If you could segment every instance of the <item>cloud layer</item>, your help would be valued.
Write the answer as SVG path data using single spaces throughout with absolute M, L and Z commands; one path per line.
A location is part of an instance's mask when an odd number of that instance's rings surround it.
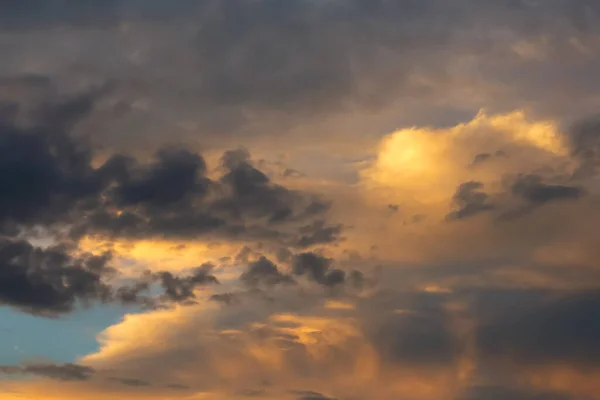
M 0 276 L 0 340 L 0 398 L 115 399 L 466 400 L 590 400 L 598 397 L 600 372 L 598 252 L 600 139 L 598 82 L 600 7 L 596 1 L 462 0 L 325 0 L 160 0 L 60 1 L 43 5 L 24 0 L 0 2 Z M 78 359 L 58 360 L 21 348 L 16 336 L 33 335 L 54 349 L 44 330 L 32 333 L 20 317 L 81 327 L 96 345 L 80 350 Z M 119 313 L 111 323 L 90 333 L 91 309 Z M 76 347 L 81 338 L 67 338 Z

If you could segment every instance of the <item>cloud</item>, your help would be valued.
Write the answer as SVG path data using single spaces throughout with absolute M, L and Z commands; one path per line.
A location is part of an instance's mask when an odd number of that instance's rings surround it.
M 46 29 L 53 26 L 100 26 L 113 23 L 117 20 L 120 0 L 109 0 L 101 5 L 94 2 L 85 0 L 80 2 L 68 1 L 59 3 L 36 6 L 34 1 L 26 0 L 21 2 L 12 0 L 8 0 L 2 4 L 2 22 L 3 30 L 19 29 Z
M 147 280 L 140 279 L 140 281 L 128 286 L 124 286 L 117 288 L 114 294 L 115 299 L 125 305 L 132 304 L 144 304 L 150 307 L 153 303 L 151 299 L 142 297 L 141 293 L 149 291 L 151 287 L 151 279 L 145 279 Z
M 540 365 L 567 364 L 576 366 L 597 368 L 600 361 L 600 343 L 597 339 L 600 326 L 596 323 L 599 297 L 596 291 L 581 293 L 565 294 L 557 299 L 549 299 L 545 303 L 529 308 L 524 308 L 510 316 L 506 316 L 482 327 L 477 335 L 482 357 L 486 359 L 492 357 L 523 365 Z
M 580 118 L 598 112 L 598 3 L 593 1 L 503 1 L 255 0 L 177 1 L 153 0 L 69 1 L 33 7 L 28 0 L 1 4 L 0 127 L 0 283 L 0 303 L 37 315 L 60 316 L 92 301 L 144 306 L 98 335 L 99 349 L 73 362 L 94 368 L 93 378 L 63 382 L 60 364 L 29 371 L 26 365 L 2 368 L 2 372 L 33 379 L 10 380 L 10 388 L 35 398 L 196 398 L 411 399 L 574 399 L 598 394 L 596 289 L 598 281 L 597 117 Z
M 210 180 L 202 173 L 203 161 L 199 156 L 186 150 L 174 152 L 159 152 L 156 165 L 145 166 L 133 164 L 133 168 L 119 168 L 119 173 L 124 176 L 114 189 L 108 191 L 109 201 L 104 207 L 86 215 L 86 219 L 74 227 L 79 234 L 101 234 L 115 237 L 136 238 L 166 236 L 174 238 L 187 238 L 203 235 L 223 236 L 233 240 L 265 240 L 278 241 L 292 245 L 306 246 L 335 240 L 339 229 L 325 237 L 318 237 L 310 243 L 301 242 L 306 234 L 317 235 L 320 229 L 329 229 L 321 219 L 329 207 L 315 197 L 287 189 L 271 182 L 268 177 L 252 166 L 248 160 L 234 164 L 224 162 L 225 173 L 218 182 Z M 299 223 L 319 219 L 319 224 L 306 227 Z M 106 162 L 107 168 L 117 163 L 118 159 L 114 158 Z M 142 174 L 143 178 L 135 179 L 135 174 Z M 231 154 L 225 153 L 224 160 Z
M 143 387 L 152 386 L 151 383 L 143 380 L 138 379 L 124 378 L 115 378 L 114 377 L 110 378 L 110 382 L 111 381 L 119 383 L 123 385 L 134 387 Z
M 304 0 L 283 4 L 272 0 L 250 1 L 166 1 L 112 0 L 100 5 L 85 0 L 31 8 L 11 0 L 3 6 L 3 26 L 7 39 L 2 44 L 8 59 L 1 74 L 12 77 L 26 70 L 46 77 L 63 90 L 109 79 L 116 89 L 90 119 L 95 140 L 112 146 L 132 148 L 153 147 L 162 143 L 166 128 L 174 138 L 199 139 L 216 144 L 256 143 L 256 135 L 266 139 L 272 134 L 288 134 L 301 142 L 311 130 L 312 137 L 327 140 L 322 133 L 343 130 L 343 136 L 357 138 L 365 125 L 360 116 L 357 124 L 344 124 L 349 112 L 367 114 L 383 109 L 391 112 L 383 118 L 379 114 L 372 132 L 382 132 L 401 121 L 403 126 L 427 123 L 443 125 L 467 118 L 483 107 L 494 113 L 515 109 L 532 109 L 537 115 L 570 117 L 594 110 L 594 73 L 597 68 L 595 32 L 599 9 L 591 2 L 571 4 L 559 0 L 546 3 L 493 1 L 478 3 L 466 0 L 449 3 L 437 0 L 395 3 L 378 1 L 367 4 L 363 0 L 319 2 Z M 311 127 L 298 133 L 297 124 Z M 566 68 L 550 68 L 560 62 Z M 331 129 L 332 115 L 338 120 Z M 62 45 L 69 36 L 71 46 Z M 23 60 L 36 59 L 33 65 Z
M 285 249 L 280 248 L 278 252 L 286 251 L 284 259 L 280 261 L 281 265 L 289 265 L 289 273 L 280 272 L 282 268 L 261 254 L 255 261 L 247 262 L 247 270 L 242 273 L 239 279 L 243 284 L 252 288 L 262 287 L 269 288 L 278 285 L 295 285 L 299 282 L 293 277 L 307 277 L 308 281 L 330 288 L 347 284 L 349 288 L 360 291 L 372 283 L 370 278 L 366 277 L 364 273 L 355 269 L 347 271 L 331 267 L 335 260 L 313 252 L 307 252 L 294 254 Z M 226 297 L 216 297 L 214 300 L 230 302 L 233 298 Z
M 534 205 L 541 205 L 552 201 L 569 200 L 575 200 L 583 196 L 584 191 L 581 187 L 577 187 L 560 185 L 552 185 L 544 184 L 541 177 L 536 175 L 520 176 L 513 184 L 511 189 L 513 194 L 520 197 Z
M 314 253 L 301 253 L 294 256 L 292 263 L 293 274 L 297 276 L 302 276 L 306 275 L 309 279 L 326 286 L 331 287 L 344 283 L 346 279 L 346 273 L 342 270 L 330 268 L 333 260 Z
M 498 186 L 499 177 L 550 166 L 556 164 L 556 158 L 567 155 L 568 151 L 560 129 L 553 121 L 529 121 L 523 112 L 517 111 L 501 115 L 491 115 L 481 112 L 468 122 L 446 128 L 416 127 L 402 129 L 385 136 L 380 142 L 376 160 L 362 171 L 362 185 L 377 196 L 383 195 L 387 204 L 401 204 L 410 211 L 417 206 L 436 207 L 456 194 L 457 187 L 461 184 L 473 181 L 494 188 Z M 511 154 L 510 162 L 503 160 L 492 160 L 473 168 L 467 163 L 479 155 L 502 151 Z
M 73 211 L 84 211 L 97 205 L 97 199 L 105 183 L 103 171 L 91 168 L 92 155 L 89 151 L 67 137 L 64 132 L 79 119 L 89 111 L 91 101 L 89 93 L 75 98 L 62 101 L 46 106 L 42 117 L 35 127 L 28 129 L 21 128 L 15 124 L 0 121 L 0 177 L 0 191 L 0 230 L 6 234 L 13 234 L 23 225 L 63 223 Z
M 318 220 L 311 224 L 303 226 L 300 230 L 301 236 L 296 242 L 292 244 L 298 247 L 304 248 L 320 244 L 330 244 L 334 243 L 340 239 L 340 236 L 343 230 L 343 225 L 327 225 L 324 220 Z
M 66 381 L 86 381 L 92 378 L 96 371 L 92 368 L 85 366 L 73 364 L 65 364 L 61 365 L 49 364 L 31 364 L 20 367 L 0 367 L 0 373 L 13 375 L 16 374 L 22 374 L 35 375 L 53 380 Z
M 451 323 L 452 313 L 445 309 L 445 303 L 451 299 L 452 295 L 446 294 L 407 291 L 386 289 L 382 288 L 360 302 L 358 307 L 364 332 L 380 354 L 382 361 L 392 365 L 402 365 L 407 364 L 415 367 L 452 365 L 457 361 L 464 350 L 459 338 L 455 334 Z
M 21 230 L 38 226 L 47 228 L 70 227 L 73 238 L 88 235 L 133 238 L 157 237 L 188 238 L 203 235 L 223 236 L 235 240 L 272 240 L 303 247 L 336 241 L 341 230 L 340 226 L 329 225 L 323 220 L 330 205 L 316 196 L 288 189 L 275 183 L 252 165 L 247 152 L 227 152 L 222 157 L 223 175 L 217 180 L 208 179 L 206 164 L 202 156 L 184 148 L 164 148 L 156 153 L 153 162 L 141 163 L 132 157 L 115 154 L 98 167 L 94 166 L 94 151 L 72 136 L 71 131 L 81 117 L 89 113 L 97 96 L 86 94 L 75 98 L 45 105 L 43 117 L 36 119 L 34 128 L 22 128 L 14 121 L 1 126 L 3 133 L 0 138 L 0 190 L 0 227 L 5 234 L 15 235 Z
M 245 284 L 252 287 L 262 284 L 269 286 L 279 284 L 291 284 L 295 283 L 292 277 L 281 273 L 275 264 L 263 256 L 257 260 L 248 264 L 248 270 L 240 276 L 240 280 Z
M 567 132 L 567 136 L 572 154 L 580 163 L 579 167 L 574 171 L 573 178 L 578 179 L 583 179 L 592 177 L 597 174 L 600 163 L 600 119 L 597 117 L 590 117 L 573 124 Z
M 213 301 L 222 303 L 226 305 L 232 305 L 237 303 L 240 301 L 238 296 L 234 293 L 221 293 L 219 294 L 211 295 L 210 300 Z
M 412 365 L 430 364 L 432 365 L 450 363 L 456 360 L 460 353 L 459 343 L 449 328 L 445 326 L 443 320 L 430 319 L 426 316 L 416 314 L 412 315 L 408 312 L 405 316 L 401 312 L 395 315 L 388 315 L 374 330 L 372 339 L 377 345 L 384 357 L 391 362 L 401 363 L 406 362 Z
M 293 394 L 301 396 L 296 399 L 298 400 L 336 400 L 316 392 L 306 391 L 298 391 Z
M 167 271 L 148 273 L 133 278 L 133 283 L 126 284 L 115 282 L 118 272 L 110 264 L 112 256 L 109 252 L 102 255 L 78 254 L 75 250 L 59 246 L 45 248 L 35 247 L 26 241 L 1 238 L 0 243 L 0 299 L 0 304 L 8 305 L 32 314 L 53 317 L 72 312 L 78 304 L 88 305 L 93 302 L 115 302 L 127 305 L 135 304 L 152 308 L 160 304 L 159 300 L 142 294 L 151 290 L 154 283 L 159 282 L 164 292 L 161 296 L 164 304 L 192 302 L 196 297 L 194 292 L 197 287 L 219 283 L 211 273 L 213 266 L 209 264 L 193 269 L 189 275 L 179 276 Z
M 121 376 L 139 377 L 151 383 L 158 378 L 186 386 L 193 392 L 210 392 L 217 396 L 237 396 L 241 393 L 259 393 L 263 396 L 285 397 L 291 388 L 311 388 L 312 392 L 294 393 L 296 397 L 322 394 L 327 398 L 368 397 L 368 392 L 386 400 L 416 392 L 422 395 L 431 390 L 426 381 L 442 389 L 452 380 L 455 359 L 452 351 L 446 350 L 445 329 L 435 322 L 436 314 L 427 311 L 427 302 L 409 304 L 406 299 L 397 298 L 393 305 L 382 303 L 363 304 L 355 308 L 326 308 L 323 295 L 309 287 L 299 291 L 273 288 L 269 293 L 273 300 L 265 301 L 256 297 L 243 297 L 244 301 L 224 307 L 204 303 L 188 307 L 154 311 L 141 315 L 129 315 L 120 323 L 110 328 L 100 336 L 101 346 L 99 351 L 84 358 L 85 363 L 99 370 L 110 370 L 118 367 Z M 415 315 L 402 320 L 402 316 L 393 313 L 395 307 L 413 308 Z M 389 313 L 399 317 L 393 327 L 386 323 Z M 143 339 L 130 340 L 140 329 L 148 333 Z M 420 335 L 432 340 L 421 346 L 417 339 Z M 340 297 L 354 302 L 359 299 Z
M 508 156 L 505 152 L 501 150 L 498 150 L 494 153 L 482 153 L 475 155 L 470 165 L 471 167 L 475 167 L 479 166 L 479 165 L 491 160 L 494 158 L 507 158 Z
M 458 188 L 453 198 L 454 203 L 459 207 L 459 209 L 447 215 L 447 220 L 458 220 L 468 218 L 480 213 L 493 210 L 495 205 L 487 203 L 488 199 L 488 195 L 480 190 L 485 186 L 480 182 L 472 181 L 461 184 Z
M 76 256 L 62 247 L 54 247 L 43 249 L 34 247 L 26 241 L 5 239 L 0 239 L 0 303 L 11 305 L 35 314 L 54 315 L 71 311 L 77 301 L 108 300 L 110 296 L 110 287 L 104 283 L 103 278 L 114 271 L 107 265 L 111 255 L 97 256 L 88 255 Z
M 136 171 L 129 174 L 133 176 L 124 176 L 122 184 L 115 189 L 114 197 L 116 205 L 122 207 L 141 205 L 146 205 L 151 208 L 160 208 L 176 203 L 189 196 L 195 194 L 202 197 L 206 192 L 209 181 L 197 178 L 206 171 L 206 166 L 204 161 L 199 155 L 191 153 L 182 149 L 178 150 L 172 149 L 163 149 L 156 154 L 156 163 L 145 170 L 139 171 L 136 177 Z M 112 159 L 116 169 L 120 162 L 127 163 L 128 160 Z M 122 174 L 127 174 L 127 171 L 118 171 Z
M 504 220 L 508 220 L 523 216 L 546 204 L 554 202 L 576 201 L 588 194 L 583 186 L 573 186 L 558 184 L 547 184 L 543 182 L 542 176 L 535 174 L 529 174 L 527 175 L 521 175 L 516 178 L 511 185 L 510 190 L 512 195 L 523 200 L 525 204 L 503 213 L 500 218 Z
M 480 386 L 478 387 L 470 388 L 466 394 L 457 398 L 460 400 L 500 400 L 509 398 L 516 400 L 569 400 L 573 398 L 571 395 L 563 393 L 553 392 L 542 392 L 531 389 L 513 388 L 498 386 Z
M 190 276 L 184 278 L 175 276 L 169 272 L 162 272 L 157 274 L 157 280 L 158 278 L 165 292 L 164 295 L 168 300 L 176 302 L 184 302 L 195 298 L 194 289 L 199 286 L 210 284 L 218 284 L 218 280 L 210 273 L 215 266 L 208 264 L 194 270 Z
M 524 265 L 526 259 L 549 263 L 570 262 L 592 266 L 595 252 L 587 243 L 589 221 L 598 217 L 593 205 L 597 195 L 596 184 L 590 179 L 573 180 L 571 175 L 580 166 L 580 159 L 573 155 L 567 136 L 568 132 L 554 121 L 534 121 L 520 111 L 504 115 L 478 115 L 473 120 L 446 128 L 418 127 L 401 129 L 382 138 L 376 159 L 363 168 L 359 187 L 361 195 L 345 194 L 344 200 L 336 200 L 335 212 L 343 216 L 344 225 L 357 228 L 344 231 L 345 241 L 341 244 L 363 254 L 374 254 L 392 264 L 404 263 L 412 265 L 430 261 L 439 265 L 480 260 L 505 260 L 505 264 Z M 492 157 L 474 168 L 468 163 L 480 154 L 493 154 L 501 150 L 511 157 Z M 389 204 L 399 204 L 399 210 L 392 215 L 386 212 Z M 414 215 L 428 216 L 417 223 L 412 223 Z M 461 223 L 442 223 L 456 218 L 463 218 Z M 557 228 L 548 230 L 548 222 Z M 355 210 L 360 207 L 365 211 L 359 214 Z

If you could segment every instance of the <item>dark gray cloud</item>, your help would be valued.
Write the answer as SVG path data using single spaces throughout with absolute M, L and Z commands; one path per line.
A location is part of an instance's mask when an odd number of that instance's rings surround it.
M 511 178 L 509 185 L 510 194 L 521 201 L 521 205 L 514 207 L 510 207 L 506 204 L 506 209 L 500 215 L 500 220 L 511 220 L 527 214 L 539 207 L 549 203 L 564 201 L 574 201 L 586 195 L 587 191 L 584 187 L 562 184 L 553 184 L 545 183 L 542 175 L 534 174 L 521 174 L 515 178 Z M 484 187 L 483 183 L 476 181 L 468 181 L 459 186 L 453 198 L 454 203 L 458 209 L 448 214 L 445 220 L 452 221 L 466 219 L 482 213 L 494 211 L 499 208 L 497 203 L 490 201 L 490 196 L 483 191 Z
M 211 296 L 209 300 L 224 304 L 225 305 L 230 305 L 239 304 L 240 300 L 238 295 L 235 293 L 219 293 L 221 294 L 216 294 Z
M 139 206 L 145 206 L 151 209 L 159 209 L 181 201 L 193 195 L 203 196 L 207 192 L 210 181 L 199 177 L 207 170 L 204 159 L 198 155 L 182 149 L 162 149 L 156 155 L 156 161 L 145 168 L 127 170 L 127 164 L 134 164 L 135 161 L 122 158 L 113 158 L 109 167 L 114 167 L 116 172 L 122 173 L 122 182 L 115 189 L 113 194 L 115 203 L 118 207 Z M 122 171 L 118 171 L 118 165 L 125 167 Z
M 165 386 L 169 389 L 176 390 L 188 390 L 191 389 L 187 386 L 179 384 L 173 383 L 172 383 Z
M 0 4 L 3 29 L 21 30 L 6 43 L 10 58 L 3 70 L 8 77 L 24 71 L 24 60 L 31 56 L 65 59 L 61 62 L 43 59 L 37 72 L 51 74 L 53 83 L 67 87 L 83 75 L 86 81 L 111 80 L 117 88 L 109 101 L 98 110 L 97 119 L 105 129 L 95 139 L 118 141 L 117 135 L 133 138 L 131 144 L 140 145 L 140 138 L 156 143 L 154 135 L 139 126 L 161 130 L 167 117 L 194 122 L 203 134 L 227 132 L 256 117 L 262 121 L 272 111 L 284 112 L 285 126 L 291 126 L 297 119 L 357 107 L 380 107 L 400 97 L 417 101 L 439 95 L 436 86 L 452 89 L 453 77 L 461 86 L 463 74 L 472 75 L 474 84 L 487 80 L 502 83 L 519 81 L 504 93 L 486 93 L 482 101 L 495 109 L 518 108 L 544 103 L 545 108 L 556 108 L 552 101 L 565 86 L 575 93 L 591 94 L 597 88 L 593 83 L 594 62 L 580 74 L 548 69 L 542 61 L 524 60 L 511 50 L 514 43 L 546 37 L 552 50 L 548 57 L 560 57 L 565 47 L 576 60 L 583 56 L 561 40 L 561 33 L 583 39 L 597 30 L 598 7 L 590 2 L 567 3 L 561 0 L 541 3 L 503 0 L 480 2 L 461 0 L 450 3 L 438 0 L 388 2 L 359 0 L 318 2 L 310 0 L 210 1 L 182 0 L 175 3 L 164 0 L 65 1 L 42 6 L 31 0 L 7 1 Z M 41 42 L 29 41 L 30 46 L 12 47 L 26 36 L 21 31 L 38 32 L 66 26 L 81 30 L 72 48 L 64 49 L 59 29 Z M 464 55 L 483 58 L 477 71 L 461 68 L 449 71 L 448 64 Z M 480 105 L 467 104 L 461 107 L 445 107 L 444 114 L 471 115 Z M 435 84 L 414 83 L 415 69 Z M 87 32 L 85 27 L 103 27 L 99 32 Z M 139 107 L 140 99 L 149 100 L 147 108 Z M 562 80 L 571 85 L 547 84 Z M 131 57 L 136 48 L 140 57 Z M 574 62 L 572 70 L 582 67 Z M 172 123 L 168 131 L 177 131 Z M 524 71 L 521 77 L 514 71 Z
M 58 381 L 70 382 L 85 381 L 92 380 L 102 373 L 91 367 L 69 363 L 65 364 L 43 363 L 26 364 L 19 366 L 0 366 L 0 375 L 31 375 Z M 121 377 L 109 377 L 107 380 L 121 385 L 133 387 L 143 387 L 152 386 L 151 383 L 141 379 Z M 173 389 L 179 388 L 183 390 L 183 386 L 172 384 Z
M 449 327 L 444 325 L 444 320 L 432 319 L 425 315 L 413 314 L 409 312 L 405 315 L 390 315 L 380 324 L 372 335 L 372 339 L 382 355 L 390 361 L 398 363 L 408 362 L 413 365 L 426 364 L 443 364 L 452 363 L 460 354 L 460 349 L 458 341 Z
M 264 240 L 302 247 L 336 240 L 342 228 L 327 225 L 323 218 L 331 205 L 313 195 L 291 190 L 276 184 L 252 165 L 248 151 L 241 150 L 224 153 L 221 164 L 223 174 L 217 179 L 209 179 L 203 156 L 183 148 L 162 148 L 149 163 L 141 163 L 132 157 L 116 154 L 99 166 L 94 165 L 94 151 L 85 141 L 73 138 L 72 129 L 88 114 L 103 93 L 103 89 L 78 95 L 52 97 L 53 101 L 43 101 L 25 125 L 12 114 L 0 120 L 0 235 L 0 273 L 3 278 L 0 284 L 0 302 L 39 314 L 58 314 L 70 311 L 76 303 L 95 300 L 152 305 L 152 300 L 141 295 L 155 282 L 161 282 L 167 301 L 186 301 L 192 299 L 196 286 L 216 281 L 206 268 L 201 268 L 188 277 L 180 278 L 166 272 L 126 287 L 112 288 L 105 281 L 113 271 L 106 265 L 109 257 L 75 256 L 73 249 L 54 247 L 46 249 L 36 248 L 20 238 L 42 228 L 45 235 L 63 240 L 65 231 L 69 231 L 68 241 L 76 241 L 83 235 L 99 236 L 104 239 L 154 237 L 196 238 L 201 235 L 239 240 Z
M 341 228 L 327 225 L 322 219 L 330 206 L 316 197 L 287 189 L 270 181 L 266 175 L 252 166 L 246 152 L 227 152 L 223 157 L 224 175 L 218 180 L 211 180 L 205 176 L 204 160 L 198 155 L 187 150 L 161 150 L 157 155 L 155 162 L 149 165 L 139 165 L 132 160 L 116 156 L 106 162 L 103 168 L 114 173 L 117 184 L 105 192 L 109 197 L 103 206 L 89 213 L 74 226 L 78 234 L 99 234 L 114 237 L 144 237 L 153 236 L 186 238 L 209 235 L 237 240 L 271 240 L 294 246 L 304 247 L 337 240 Z M 307 227 L 302 221 L 317 221 Z M 311 240 L 303 240 L 308 234 Z
M 574 172 L 573 179 L 582 179 L 596 176 L 599 171 L 600 165 L 600 116 L 594 117 L 585 119 L 575 124 L 568 129 L 567 136 L 573 157 L 577 159 L 580 163 L 578 167 Z
M 478 346 L 483 360 L 495 362 L 503 360 L 524 365 L 545 365 L 557 363 L 598 368 L 600 362 L 600 293 L 595 292 L 564 294 L 558 298 L 547 297 L 541 304 L 531 303 L 529 307 L 522 304 L 519 309 L 515 307 L 511 313 L 506 313 L 495 320 L 484 324 L 478 332 Z
M 135 304 L 144 305 L 148 307 L 154 306 L 152 299 L 143 296 L 142 293 L 147 292 L 151 289 L 152 281 L 153 280 L 151 276 L 145 276 L 135 283 L 117 288 L 113 295 L 115 300 L 125 305 Z
M 533 389 L 521 388 L 514 388 L 499 386 L 477 386 L 467 390 L 464 394 L 460 395 L 456 400 L 505 400 L 509 399 L 514 400 L 571 400 L 575 398 L 570 395 L 561 393 L 541 391 L 537 391 Z
M 164 0 L 108 0 L 101 2 L 90 0 L 68 0 L 40 3 L 35 0 L 3 0 L 0 4 L 0 25 L 2 30 L 33 31 L 58 27 L 89 28 L 104 28 L 113 27 L 121 22 L 141 20 L 154 21 L 167 20 L 200 8 L 209 1 L 201 0 L 181 0 L 176 5 Z
M 496 207 L 488 201 L 489 196 L 481 190 L 484 186 L 481 182 L 473 181 L 463 183 L 459 186 L 453 198 L 453 201 L 459 209 L 452 212 L 446 216 L 446 220 L 460 220 L 472 217 L 481 213 L 493 210 Z
M 241 282 L 252 288 L 256 288 L 260 286 L 266 287 L 283 284 L 296 284 L 294 277 L 307 277 L 309 281 L 328 287 L 347 285 L 356 290 L 360 290 L 372 283 L 370 278 L 365 277 L 364 273 L 354 269 L 347 272 L 341 269 L 333 268 L 334 260 L 312 252 L 307 252 L 295 254 L 286 249 L 280 249 L 280 252 L 285 250 L 285 259 L 279 262 L 291 265 L 291 271 L 287 273 L 282 272 L 279 266 L 262 255 L 258 260 L 248 263 L 247 269 L 240 277 Z M 224 298 L 218 297 L 213 300 L 229 303 L 232 299 L 227 294 Z
M 58 247 L 53 247 L 45 249 L 37 248 L 25 241 L 0 238 L 0 304 L 5 304 L 17 307 L 31 313 L 53 315 L 71 311 L 78 301 L 88 302 L 97 300 L 106 301 L 110 298 L 110 287 L 102 281 L 104 276 L 113 272 L 106 263 L 110 260 L 110 255 L 102 256 L 74 256 L 64 248 Z
M 517 178 L 512 185 L 511 190 L 514 195 L 521 198 L 534 206 L 542 205 L 553 201 L 572 200 L 576 200 L 583 196 L 585 192 L 583 188 L 574 186 L 558 185 L 547 184 L 543 183 L 542 176 L 531 174 L 529 175 L 523 175 Z
M 250 398 L 259 397 L 265 395 L 265 390 L 263 389 L 248 389 L 244 390 L 241 390 L 237 395 Z
M 127 386 L 136 387 L 145 387 L 152 386 L 151 383 L 144 380 L 132 378 L 126 378 L 112 377 L 108 380 Z
M 340 224 L 336 225 L 328 225 L 325 220 L 317 220 L 311 224 L 301 227 L 299 231 L 301 236 L 291 245 L 303 248 L 321 244 L 328 244 L 333 243 L 339 240 L 343 230 L 343 225 Z
M 476 155 L 473 159 L 470 165 L 472 167 L 476 167 L 492 159 L 497 158 L 506 158 L 508 157 L 507 153 L 502 150 L 499 150 L 493 153 L 481 153 Z
M 346 279 L 346 274 L 343 270 L 331 268 L 334 260 L 311 252 L 296 254 L 292 262 L 292 271 L 295 276 L 306 276 L 311 280 L 323 285 L 330 287 L 333 287 L 344 283 Z
M 0 121 L 0 232 L 13 232 L 21 225 L 30 226 L 36 224 L 47 225 L 60 222 L 73 212 L 89 210 L 98 204 L 98 196 L 107 183 L 103 169 L 96 170 L 91 167 L 92 154 L 83 143 L 77 143 L 69 139 L 64 133 L 89 111 L 93 100 L 91 95 L 86 94 L 46 106 L 42 116 L 38 120 L 36 126 L 28 129 L 19 127 L 10 121 Z
M 118 6 L 121 0 L 110 0 L 100 3 L 91 0 L 75 1 L 71 0 L 46 3 L 40 3 L 33 0 L 3 0 L 0 4 L 0 23 L 3 30 L 18 29 L 45 29 L 54 26 L 101 26 L 114 23 L 118 17 Z
M 408 364 L 416 366 L 429 365 L 447 365 L 453 363 L 461 354 L 463 350 L 460 340 L 455 335 L 450 325 L 449 313 L 443 307 L 448 298 L 446 295 L 413 292 L 391 291 L 381 291 L 360 304 L 359 311 L 363 317 L 362 321 L 364 332 L 385 362 L 397 364 Z
M 110 267 L 111 253 L 100 256 L 88 255 L 77 255 L 74 250 L 63 246 L 57 246 L 45 248 L 36 247 L 23 240 L 0 238 L 0 305 L 12 306 L 26 312 L 38 315 L 53 317 L 73 311 L 78 304 L 87 305 L 92 302 L 114 302 L 126 305 L 138 305 L 150 308 L 160 305 L 157 300 L 144 294 L 151 290 L 153 284 L 158 283 L 163 290 L 162 299 L 165 304 L 176 302 L 192 302 L 195 298 L 195 289 L 204 285 L 217 284 L 217 280 L 211 273 L 213 266 L 207 264 L 193 270 L 186 276 L 176 276 L 169 272 L 149 273 L 130 284 L 119 284 L 113 281 L 118 276 L 117 271 Z
M 320 393 L 311 391 L 293 391 L 292 394 L 299 396 L 301 396 L 296 399 L 299 400 L 336 400 L 335 398 L 326 396 Z
M 248 269 L 240 276 L 240 280 L 245 284 L 252 287 L 255 287 L 259 285 L 265 285 L 270 286 L 278 284 L 291 284 L 295 283 L 294 279 L 291 276 L 281 273 L 276 265 L 271 261 L 265 257 L 260 257 L 262 258 L 248 264 Z
M 214 267 L 210 264 L 206 264 L 194 270 L 191 275 L 184 277 L 178 277 L 169 272 L 159 272 L 156 276 L 164 290 L 164 295 L 169 301 L 178 302 L 186 302 L 195 299 L 194 290 L 198 287 L 210 284 L 218 284 L 218 280 L 211 273 Z
M 522 174 L 515 178 L 510 185 L 510 193 L 515 197 L 520 200 L 522 204 L 506 211 L 501 214 L 499 219 L 504 221 L 513 220 L 528 214 L 540 207 L 550 203 L 575 201 L 587 195 L 587 190 L 582 186 L 577 186 L 558 183 L 554 184 L 545 183 L 543 176 L 536 174 Z M 564 181 L 564 179 L 558 177 L 559 180 Z
M 30 364 L 23 366 L 0 366 L 0 374 L 16 375 L 17 374 L 34 375 L 55 380 L 66 381 L 86 381 L 92 378 L 96 372 L 93 368 L 85 366 L 73 364 L 64 364 L 60 365 L 54 364 Z
M 215 180 L 208 179 L 206 164 L 202 156 L 184 148 L 166 147 L 158 151 L 152 161 L 142 164 L 134 158 L 118 154 L 112 156 L 99 167 L 93 167 L 94 151 L 82 141 L 73 138 L 71 132 L 76 123 L 91 110 L 100 93 L 94 92 L 44 105 L 32 128 L 24 128 L 15 121 L 5 120 L 0 125 L 0 227 L 4 233 L 13 235 L 33 226 L 54 227 L 70 227 L 73 237 L 89 234 L 116 237 L 196 237 L 200 235 L 222 236 L 236 240 L 271 240 L 302 247 L 336 241 L 342 227 L 327 224 L 323 219 L 330 205 L 316 196 L 288 189 L 271 181 L 266 175 L 254 167 L 246 151 L 225 152 L 222 161 L 223 176 Z
M 473 166 L 480 164 L 492 158 L 492 154 L 488 153 L 480 153 L 482 154 L 477 154 L 474 158 L 471 164 Z

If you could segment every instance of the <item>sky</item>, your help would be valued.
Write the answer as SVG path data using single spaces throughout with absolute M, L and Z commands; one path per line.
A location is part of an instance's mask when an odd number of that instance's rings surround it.
M 600 207 L 600 1 L 589 0 L 0 0 L 0 393 L 2 400 L 508 400 L 592 400 L 600 398 L 600 279 L 598 230 Z

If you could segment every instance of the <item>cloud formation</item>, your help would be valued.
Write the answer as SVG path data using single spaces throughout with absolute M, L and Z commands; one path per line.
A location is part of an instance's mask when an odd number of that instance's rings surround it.
M 110 255 L 98 256 L 91 255 L 78 257 L 59 247 L 44 249 L 34 247 L 26 241 L 18 240 L 0 239 L 0 304 L 7 304 L 21 308 L 29 312 L 43 314 L 57 314 L 72 311 L 76 301 L 88 302 L 93 300 L 106 301 L 110 298 L 110 287 L 103 282 L 103 276 L 113 272 L 107 264 L 110 259 Z
M 600 145 L 598 80 L 600 8 L 597 1 L 353 0 L 154 0 L 64 1 L 38 5 L 28 0 L 0 2 L 0 275 L 0 350 L 1 398 L 99 399 L 422 400 L 488 400 L 501 399 L 592 400 L 600 391 L 598 303 L 598 181 Z M 58 325 L 69 352 L 52 343 Z
M 90 379 L 96 371 L 92 368 L 73 364 L 56 365 L 52 364 L 31 364 L 21 367 L 0 367 L 0 373 L 7 374 L 25 374 L 36 375 L 51 379 L 63 381 L 85 381 Z

